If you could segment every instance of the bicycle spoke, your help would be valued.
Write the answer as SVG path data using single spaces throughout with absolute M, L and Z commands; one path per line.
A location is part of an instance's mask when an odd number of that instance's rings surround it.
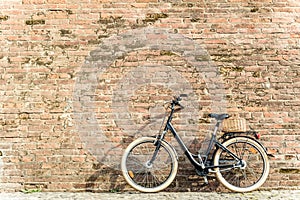
M 231 169 L 221 170 L 216 174 L 219 181 L 225 185 L 228 188 L 235 191 L 244 192 L 251 191 L 257 188 L 263 184 L 266 179 L 269 172 L 269 166 L 266 153 L 264 151 L 260 146 L 261 145 L 255 142 L 255 141 L 248 138 L 238 137 L 227 141 L 224 146 L 230 151 L 242 160 L 240 162 L 242 163 L 232 163 L 237 165 Z M 229 157 L 231 157 L 227 151 L 220 149 L 214 159 L 215 165 L 229 164 L 230 166 L 230 161 Z
M 241 152 L 240 159 L 244 159 L 244 156 L 246 152 L 245 150 L 247 149 L 246 145 L 248 144 L 245 142 L 243 143 L 243 147 L 240 148 Z
M 133 163 L 134 163 L 140 166 L 141 167 L 143 167 L 143 164 L 139 162 L 133 160 L 126 163 L 130 164 Z
M 140 143 L 132 148 L 127 157 L 126 162 L 126 169 L 130 183 L 134 186 L 138 186 L 144 188 L 143 191 L 150 191 L 154 188 L 160 187 L 160 186 L 168 184 L 167 181 L 172 174 L 175 179 L 173 168 L 174 158 L 176 157 L 171 158 L 170 150 L 168 150 L 162 145 L 157 153 L 156 152 L 155 158 L 152 163 L 149 163 L 150 160 L 152 160 L 155 153 L 157 147 L 153 144 L 153 140 L 148 142 Z

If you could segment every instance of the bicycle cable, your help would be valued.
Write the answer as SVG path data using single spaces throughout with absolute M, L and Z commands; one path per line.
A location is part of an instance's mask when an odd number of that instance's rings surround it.
M 162 129 L 165 122 L 165 121 L 168 111 L 167 109 L 170 107 L 168 106 L 165 112 L 162 123 L 161 122 L 161 126 L 158 133 L 158 137 L 160 134 Z M 168 102 L 166 103 L 165 104 L 165 105 L 170 103 Z

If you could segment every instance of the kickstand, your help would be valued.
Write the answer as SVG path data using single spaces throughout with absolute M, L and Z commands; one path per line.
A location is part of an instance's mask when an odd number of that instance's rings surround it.
M 208 185 L 208 181 L 207 176 L 202 177 L 204 178 L 204 184 L 202 185 Z
M 196 168 L 196 172 L 200 177 L 201 175 L 204 179 L 204 183 L 203 186 L 208 185 L 207 173 L 204 173 L 204 172 L 197 169 Z

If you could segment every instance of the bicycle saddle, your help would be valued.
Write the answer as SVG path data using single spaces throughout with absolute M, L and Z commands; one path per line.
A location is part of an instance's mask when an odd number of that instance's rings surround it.
M 213 118 L 215 118 L 217 120 L 222 120 L 226 119 L 230 117 L 229 114 L 222 114 L 210 113 L 208 116 L 208 117 Z

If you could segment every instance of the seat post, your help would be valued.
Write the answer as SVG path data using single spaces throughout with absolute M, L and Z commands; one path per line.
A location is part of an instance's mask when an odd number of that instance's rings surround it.
M 214 128 L 213 135 L 216 136 L 216 135 L 221 123 L 222 123 L 222 120 L 217 120 L 217 122 Z

